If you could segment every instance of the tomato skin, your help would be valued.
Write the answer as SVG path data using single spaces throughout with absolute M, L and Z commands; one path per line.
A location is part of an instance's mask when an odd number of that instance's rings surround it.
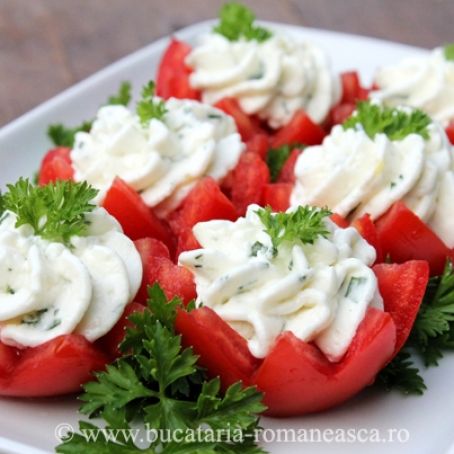
M 108 354 L 112 358 L 118 358 L 121 354 L 119 347 L 120 343 L 123 341 L 127 328 L 133 326 L 133 323 L 128 320 L 128 317 L 135 312 L 142 312 L 145 310 L 145 306 L 135 302 L 133 302 L 127 305 L 120 319 L 111 330 L 104 336 L 96 341 L 95 345 Z
M 446 128 L 446 133 L 452 145 L 453 144 L 454 146 L 454 120 L 452 120 L 448 125 Z
M 188 312 L 180 310 L 177 314 L 175 325 L 176 331 L 182 334 L 184 345 L 193 347 L 195 352 L 200 355 L 200 364 L 208 369 L 210 375 L 214 377 L 219 375 L 222 380 L 222 384 L 225 388 L 241 379 L 245 385 L 250 384 L 252 375 L 260 363 L 249 351 L 246 341 L 209 307 L 204 307 Z
M 200 99 L 200 93 L 191 87 L 189 78 L 192 71 L 191 68 L 186 65 L 185 60 L 187 56 L 191 51 L 191 47 L 187 44 L 174 38 L 173 37 L 163 56 L 159 66 L 156 81 L 156 95 L 166 99 L 173 97 L 183 99 Z
M 79 334 L 62 335 L 37 347 L 20 350 L 2 345 L 0 350 L 10 349 L 15 358 L 14 363 L 10 364 L 8 376 L 0 375 L 0 395 L 18 397 L 41 397 L 61 395 L 80 391 L 82 384 L 90 380 L 93 372 L 103 370 L 108 361 L 108 357 Z M 4 370 L 0 365 L 0 371 Z
M 369 307 L 344 357 L 337 363 L 331 363 L 315 345 L 299 340 L 290 332 L 282 332 L 265 358 L 260 360 L 253 357 L 249 351 L 246 340 L 235 331 L 212 310 L 206 307 L 177 314 L 176 330 L 182 334 L 184 345 L 193 346 L 195 352 L 200 355 L 202 363 L 212 376 L 220 376 L 225 387 L 240 379 L 247 385 L 256 385 L 265 395 L 265 404 L 269 406 L 268 414 L 272 416 L 288 416 L 320 411 L 342 403 L 373 382 L 377 373 L 388 363 L 402 346 L 407 338 L 423 298 L 428 280 L 428 264 L 424 261 L 413 261 L 403 264 L 380 264 L 373 268 L 384 299 L 385 312 L 375 308 Z
M 428 260 L 430 267 L 431 275 L 439 275 L 443 272 L 447 258 L 453 258 L 454 254 L 431 229 L 401 202 L 396 202 L 376 223 L 378 236 L 382 246 L 384 256 L 389 255 L 393 262 L 402 263 L 409 260 Z
M 138 193 L 125 182 L 117 177 L 108 191 L 102 205 L 112 216 L 116 218 L 121 225 L 126 235 L 133 240 L 148 237 L 155 238 L 165 243 L 171 250 L 174 246 L 172 237 L 168 228 L 143 201 Z
M 265 395 L 264 402 L 268 407 L 268 415 L 281 417 L 321 411 L 339 404 L 350 398 L 372 383 L 377 373 L 390 359 L 394 350 L 395 340 L 395 327 L 391 316 L 374 308 L 369 308 L 343 360 L 337 364 L 330 363 L 316 347 L 298 339 L 290 331 L 280 335 L 276 343 L 255 374 L 254 382 Z
M 337 213 L 333 213 L 330 217 L 331 221 L 333 221 L 337 226 L 342 228 L 346 228 L 350 226 L 349 222 L 342 216 Z
M 304 111 L 301 110 L 296 112 L 290 122 L 275 133 L 271 138 L 271 148 L 278 148 L 284 145 L 299 143 L 307 145 L 316 145 L 321 143 L 326 134 L 323 128 L 317 124 L 313 122 L 310 118 Z
M 352 103 L 345 103 L 343 104 L 339 104 L 333 107 L 330 112 L 329 116 L 330 120 L 330 126 L 332 126 L 344 123 L 352 114 L 356 108 L 356 104 Z
M 258 122 L 252 117 L 243 112 L 238 102 L 235 98 L 223 98 L 214 105 L 217 108 L 234 118 L 238 131 L 240 134 L 243 141 L 247 142 L 252 139 L 258 134 L 262 132 Z
M 288 158 L 284 164 L 278 176 L 277 181 L 279 183 L 289 183 L 294 184 L 296 179 L 295 172 L 295 168 L 296 162 L 301 153 L 301 149 L 295 149 L 291 151 L 291 152 Z
M 234 171 L 233 178 L 232 197 L 232 201 L 240 215 L 244 215 L 248 206 L 255 203 L 260 204 L 262 200 L 262 196 L 264 188 L 270 181 L 270 173 L 267 165 L 257 154 L 251 153 L 244 153 L 241 157 L 237 166 Z
M 73 180 L 74 175 L 74 171 L 72 167 L 72 162 L 70 156 L 71 148 L 60 147 L 49 150 L 44 157 L 41 164 L 38 177 L 38 184 L 42 186 L 55 181 Z
M 377 256 L 375 263 L 379 263 L 383 261 L 383 252 L 382 247 L 378 233 L 375 225 L 367 213 L 360 218 L 356 220 L 351 225 L 356 228 L 360 234 L 369 244 L 375 248 Z
M 394 321 L 396 326 L 396 342 L 394 354 L 398 353 L 407 340 L 414 323 L 427 287 L 429 276 L 429 266 L 427 261 L 420 260 L 406 262 L 402 264 L 378 264 L 373 267 L 374 272 L 377 276 L 380 292 L 383 298 L 385 311 L 390 314 Z
M 248 140 L 246 147 L 247 152 L 254 153 L 260 156 L 265 161 L 270 147 L 270 140 L 268 135 L 264 133 L 257 133 Z
M 178 235 L 182 232 L 189 230 L 197 223 L 217 219 L 236 220 L 238 216 L 237 212 L 231 201 L 223 194 L 218 185 L 211 177 L 206 177 L 197 183 L 187 196 L 180 207 L 175 211 L 169 215 L 169 222 L 174 233 Z
M 138 303 L 145 304 L 148 297 L 147 287 L 158 282 L 169 300 L 175 297 L 180 297 L 186 304 L 196 297 L 195 285 L 192 273 L 172 262 L 169 252 L 165 245 L 154 239 L 150 238 L 146 238 L 135 241 L 135 244 L 141 256 L 143 267 L 143 276 L 141 286 L 135 299 Z
M 282 212 L 286 211 L 289 207 L 290 203 L 290 197 L 293 187 L 293 185 L 289 183 L 274 183 L 265 185 L 263 190 L 262 201 L 262 206 L 269 206 L 276 212 Z

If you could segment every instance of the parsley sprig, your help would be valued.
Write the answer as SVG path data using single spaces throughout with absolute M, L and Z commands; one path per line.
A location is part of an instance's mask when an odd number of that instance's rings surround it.
M 59 146 L 72 148 L 74 145 L 75 137 L 78 132 L 89 132 L 91 129 L 93 121 L 83 121 L 80 125 L 73 127 L 68 127 L 60 123 L 56 124 L 52 124 L 48 127 L 47 134 L 50 139 L 55 146 Z M 117 93 L 109 97 L 106 104 L 109 105 L 122 105 L 127 106 L 131 99 L 131 84 L 128 82 L 122 82 Z
M 87 234 L 88 224 L 85 218 L 85 214 L 92 211 L 95 207 L 91 202 L 96 195 L 98 191 L 90 186 L 86 182 L 78 183 L 70 181 L 61 181 L 44 186 L 34 186 L 26 179 L 20 178 L 17 183 L 7 185 L 8 191 L 0 197 L 0 206 L 16 214 L 17 219 L 15 226 L 30 225 L 36 234 L 50 241 L 60 242 L 70 246 L 70 240 L 72 236 L 82 236 Z
M 449 61 L 454 61 L 454 43 L 450 43 L 450 44 L 445 45 L 443 49 L 445 59 Z
M 302 149 L 306 146 L 297 143 L 295 144 L 284 145 L 278 148 L 274 148 L 269 150 L 266 157 L 266 162 L 270 171 L 270 178 L 272 182 L 275 182 L 278 178 L 281 171 L 284 165 L 288 159 L 291 153 L 295 149 Z
M 149 124 L 150 120 L 154 118 L 158 119 L 162 119 L 167 112 L 166 106 L 164 101 L 155 99 L 155 83 L 151 81 L 143 87 L 142 92 L 141 100 L 137 104 L 136 111 L 143 126 L 147 126 Z
M 260 220 L 265 227 L 265 231 L 270 237 L 276 253 L 278 248 L 284 241 L 295 242 L 300 242 L 304 244 L 313 244 L 319 236 L 327 237 L 329 233 L 324 219 L 332 213 L 328 209 L 308 206 L 300 206 L 292 212 L 285 212 L 273 213 L 271 207 L 259 208 L 256 212 Z
M 242 38 L 248 40 L 254 40 L 260 42 L 268 40 L 272 35 L 271 31 L 265 28 L 255 25 L 254 22 L 256 18 L 253 12 L 245 6 L 236 2 L 225 3 L 220 12 L 220 23 L 213 28 L 214 32 L 222 35 L 231 41 L 237 41 Z
M 70 433 L 55 450 L 59 453 L 69 454 L 82 452 L 92 454 L 117 452 L 126 453 L 146 452 L 150 454 L 205 453 L 236 453 L 257 454 L 265 452 L 255 445 L 251 435 L 258 426 L 258 416 L 265 408 L 261 402 L 263 396 L 254 388 L 242 388 L 240 382 L 231 386 L 221 394 L 219 378 L 206 381 L 201 370 L 197 365 L 197 358 L 190 348 L 184 348 L 181 343 L 181 337 L 174 332 L 174 324 L 177 308 L 183 311 L 181 300 L 177 299 L 168 302 L 162 290 L 157 284 L 149 288 L 148 306 L 143 313 L 135 313 L 130 318 L 135 327 L 128 328 L 125 339 L 120 348 L 124 355 L 108 367 L 106 371 L 96 374 L 96 380 L 85 385 L 81 412 L 91 417 L 98 416 L 105 421 L 107 429 L 131 429 L 131 421 L 140 419 L 148 430 L 223 429 L 239 430 L 244 436 L 241 440 L 230 440 L 226 437 L 216 440 L 185 440 L 184 446 L 173 441 L 156 439 L 147 448 L 141 449 L 132 441 L 120 436 L 115 440 L 108 440 L 100 436 L 97 441 L 86 439 L 84 431 L 101 429 L 95 425 L 84 421 L 79 422 L 80 433 Z
M 428 127 L 431 123 L 430 117 L 425 113 L 419 110 L 412 110 L 408 112 L 400 109 L 373 104 L 369 101 L 362 101 L 357 104 L 357 108 L 351 117 L 346 120 L 343 124 L 344 129 L 354 129 L 361 128 L 372 140 L 378 133 L 383 133 L 387 135 L 390 140 L 402 140 L 410 134 L 418 134 L 425 139 L 429 139 L 429 132 Z
M 426 367 L 438 366 L 438 362 L 443 356 L 445 350 L 454 350 L 454 271 L 452 263 L 449 259 L 442 275 L 433 277 L 430 280 L 408 342 L 402 351 L 379 375 L 379 381 L 389 388 L 394 387 L 408 394 L 422 394 L 426 388 L 424 382 L 409 353 L 415 352 L 422 360 Z

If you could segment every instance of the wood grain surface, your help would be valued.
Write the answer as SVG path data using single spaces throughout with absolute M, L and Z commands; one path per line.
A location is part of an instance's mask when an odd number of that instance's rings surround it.
M 198 21 L 215 17 L 224 0 L 0 0 L 0 126 L 6 123 L 69 86 L 125 55 L 175 30 Z M 259 18 L 378 37 L 429 48 L 444 43 L 454 41 L 454 0 L 246 0 L 245 3 L 255 10 Z

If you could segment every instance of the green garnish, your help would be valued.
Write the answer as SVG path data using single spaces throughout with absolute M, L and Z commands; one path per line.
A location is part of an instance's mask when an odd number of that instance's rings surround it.
M 272 35 L 271 31 L 262 27 L 254 25 L 254 22 L 256 18 L 253 12 L 249 8 L 239 3 L 231 2 L 225 4 L 222 8 L 219 15 L 220 21 L 213 29 L 214 32 L 222 35 L 231 41 L 237 41 L 242 38 L 248 40 L 254 40 L 260 42 L 268 40 Z
M 56 124 L 52 124 L 48 127 L 47 134 L 50 139 L 55 146 L 59 146 L 73 148 L 74 144 L 75 136 L 78 132 L 89 132 L 91 129 L 93 121 L 84 121 L 81 125 L 72 128 L 67 127 L 60 123 Z M 109 105 L 122 105 L 127 106 L 131 99 L 131 84 L 128 82 L 122 82 L 117 93 L 109 97 L 106 104 Z
M 35 234 L 50 241 L 60 242 L 69 246 L 71 236 L 83 236 L 87 234 L 88 225 L 84 215 L 96 208 L 91 202 L 96 195 L 98 191 L 90 186 L 86 182 L 78 183 L 70 181 L 61 181 L 44 186 L 34 186 L 26 179 L 20 178 L 17 183 L 7 185 L 8 191 L 1 196 L 3 208 L 16 214 L 17 218 L 15 226 L 30 225 L 33 229 Z
M 167 111 L 166 106 L 164 101 L 154 99 L 155 93 L 155 83 L 151 81 L 143 87 L 141 100 L 137 104 L 136 111 L 138 115 L 143 126 L 147 126 L 149 124 L 150 120 L 154 118 L 159 119 L 163 118 Z
M 115 440 L 99 437 L 97 441 L 83 436 L 83 431 L 101 429 L 93 424 L 83 421 L 79 423 L 80 433 L 68 434 L 55 451 L 66 454 L 83 452 L 89 454 L 118 452 L 131 453 L 145 452 L 149 454 L 206 453 L 261 453 L 265 452 L 254 444 L 253 435 L 258 426 L 259 414 L 265 410 L 261 394 L 254 387 L 242 388 L 240 383 L 230 386 L 225 393 L 221 393 L 219 379 L 205 380 L 204 373 L 197 365 L 198 357 L 193 354 L 192 349 L 182 347 L 181 337 L 175 333 L 174 324 L 177 308 L 184 310 L 180 299 L 167 301 L 162 290 L 157 284 L 149 288 L 148 308 L 142 313 L 134 313 L 130 318 L 136 327 L 128 328 L 124 342 L 120 346 L 123 356 L 107 367 L 106 372 L 96 373 L 96 380 L 84 386 L 84 393 L 80 399 L 84 402 L 80 410 L 84 415 L 101 417 L 106 423 L 106 429 L 131 429 L 131 422 L 142 422 L 147 431 L 158 430 L 171 432 L 177 430 L 202 430 L 230 429 L 243 435 L 242 440 L 227 440 L 227 433 L 221 440 L 184 440 L 184 444 L 173 442 L 169 436 L 151 441 L 148 447 L 141 449 L 130 440 L 120 437 Z
M 420 376 L 418 370 L 413 363 L 409 353 L 413 351 L 419 355 L 426 367 L 438 366 L 438 362 L 443 356 L 445 350 L 454 350 L 454 271 L 452 263 L 449 259 L 442 275 L 430 278 L 423 301 L 408 341 L 401 353 L 380 373 L 382 383 L 386 383 L 388 388 L 393 386 L 408 394 L 422 394 L 426 387 L 423 380 Z
M 48 127 L 47 134 L 50 139 L 55 146 L 58 146 L 71 148 L 74 146 L 75 136 L 78 132 L 90 132 L 92 125 L 92 121 L 86 121 L 80 125 L 73 128 L 66 127 L 62 124 L 52 124 Z
M 283 167 L 290 155 L 292 151 L 296 148 L 304 148 L 304 145 L 300 144 L 290 144 L 288 145 L 284 145 L 278 148 L 270 149 L 267 154 L 266 161 L 270 171 L 270 177 L 272 182 L 276 181 Z
M 442 275 L 430 279 L 423 302 L 420 309 L 412 331 L 410 340 L 421 356 L 426 366 L 438 366 L 438 361 L 443 355 L 442 350 L 454 348 L 454 274 L 452 262 L 448 261 Z
M 265 231 L 271 238 L 273 246 L 276 250 L 282 242 L 286 241 L 293 242 L 300 242 L 304 244 L 313 244 L 316 239 L 320 236 L 327 237 L 329 232 L 325 223 L 325 218 L 332 214 L 330 211 L 324 208 L 320 208 L 308 206 L 299 206 L 295 211 L 286 213 L 282 212 L 277 213 L 273 213 L 271 207 L 261 208 L 256 212 L 265 228 Z
M 418 368 L 414 366 L 409 350 L 404 349 L 398 353 L 396 357 L 381 371 L 377 377 L 377 383 L 385 387 L 386 390 L 396 389 L 405 394 L 422 395 L 427 388 L 422 377 L 420 376 Z
M 446 60 L 450 61 L 454 61 L 454 43 L 451 43 L 444 46 L 444 56 Z
M 378 133 L 383 133 L 387 135 L 390 140 L 402 140 L 410 134 L 418 134 L 425 139 L 429 139 L 429 134 L 428 127 L 431 123 L 430 117 L 425 113 L 419 110 L 412 110 L 408 112 L 393 108 L 373 104 L 369 101 L 362 101 L 357 104 L 357 108 L 351 117 L 346 120 L 343 124 L 343 129 L 356 129 L 361 128 L 372 140 Z
M 131 82 L 123 81 L 120 86 L 117 93 L 113 95 L 108 98 L 107 105 L 119 105 L 128 106 L 131 100 Z

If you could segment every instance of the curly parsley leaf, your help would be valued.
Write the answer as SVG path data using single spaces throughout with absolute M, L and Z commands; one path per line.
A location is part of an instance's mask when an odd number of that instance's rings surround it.
M 16 226 L 29 225 L 33 228 L 35 234 L 50 241 L 60 242 L 70 246 L 70 240 L 72 236 L 83 236 L 87 234 L 88 226 L 85 215 L 94 209 L 95 205 L 91 203 L 98 191 L 90 186 L 86 182 L 78 183 L 70 181 L 61 181 L 41 187 L 32 185 L 28 179 L 20 178 L 17 183 L 7 185 L 8 191 L 3 196 L 4 209 L 15 213 L 17 217 Z
M 121 105 L 126 106 L 130 103 L 131 99 L 131 86 L 130 82 L 123 81 L 120 86 L 117 93 L 109 97 L 107 103 L 109 105 Z
M 377 378 L 377 382 L 383 386 L 388 390 L 396 389 L 406 394 L 422 395 L 427 388 L 419 372 L 419 370 L 413 363 L 410 353 L 404 349 L 380 372 Z
M 356 111 L 343 124 L 343 129 L 356 129 L 361 128 L 372 139 L 379 133 L 386 134 L 390 140 L 401 140 L 411 134 L 417 134 L 425 139 L 429 139 L 429 132 L 428 127 L 431 123 L 430 117 L 425 113 L 419 110 L 404 111 L 404 110 L 373 104 L 369 101 L 358 102 Z
M 423 302 L 420 309 L 411 334 L 411 342 L 421 356 L 426 366 L 434 366 L 438 365 L 438 361 L 443 355 L 443 350 L 450 350 L 454 349 L 454 271 L 452 262 L 448 260 L 443 273 L 441 276 L 432 277 L 429 282 Z
M 155 83 L 151 81 L 143 87 L 142 92 L 141 100 L 137 104 L 136 108 L 136 112 L 143 126 L 147 126 L 149 124 L 150 120 L 154 118 L 158 119 L 162 119 L 167 112 L 166 106 L 164 100 L 159 100 L 155 98 Z
M 74 146 L 75 136 L 78 132 L 90 132 L 92 125 L 92 121 L 86 121 L 80 125 L 73 128 L 66 127 L 62 124 L 53 124 L 48 127 L 47 134 L 50 139 L 55 146 L 58 146 L 71 148 Z
M 394 387 L 408 394 L 422 394 L 426 388 L 418 370 L 411 360 L 410 351 L 416 352 L 421 358 L 426 367 L 438 366 L 438 362 L 444 355 L 445 350 L 454 350 L 454 268 L 452 262 L 448 260 L 442 275 L 430 278 L 426 291 L 415 322 L 406 345 L 396 357 L 379 375 L 379 382 L 385 385 L 388 389 Z
M 270 236 L 274 247 L 276 251 L 280 244 L 285 241 L 294 242 L 300 242 L 304 244 L 313 244 L 319 236 L 327 237 L 329 233 L 325 222 L 325 218 L 331 215 L 330 211 L 324 208 L 320 208 L 308 206 L 300 206 L 292 212 L 273 213 L 270 207 L 260 208 L 256 212 L 265 228 L 265 232 Z
M 299 144 L 292 144 L 288 145 L 284 145 L 279 148 L 271 149 L 267 152 L 266 162 L 270 171 L 270 177 L 272 182 L 276 182 L 282 169 L 284 165 L 287 161 L 291 153 L 295 149 L 303 149 L 305 145 Z
M 454 61 L 454 43 L 450 43 L 450 44 L 445 45 L 443 50 L 445 59 L 449 61 Z
M 90 132 L 93 122 L 91 119 L 90 121 L 86 121 L 75 127 L 67 127 L 60 123 L 56 124 L 52 124 L 48 127 L 47 134 L 50 139 L 55 146 L 73 148 L 76 134 L 79 132 Z M 117 93 L 109 97 L 105 105 L 122 105 L 127 106 L 131 99 L 131 84 L 128 82 L 122 82 Z
M 234 453 L 257 454 L 265 452 L 255 445 L 253 435 L 258 426 L 258 414 L 266 409 L 261 402 L 263 396 L 254 388 L 244 388 L 239 384 L 234 384 L 222 395 L 218 378 L 207 382 L 197 364 L 197 358 L 190 349 L 182 346 L 180 336 L 175 333 L 174 326 L 177 310 L 185 310 L 180 299 L 167 301 L 162 290 L 157 284 L 150 288 L 147 308 L 141 313 L 137 312 L 130 317 L 133 327 L 128 329 L 121 350 L 125 353 L 103 372 L 96 374 L 96 381 L 84 385 L 81 412 L 89 416 L 101 416 L 106 423 L 105 429 L 86 422 L 80 422 L 79 433 L 69 433 L 55 450 L 60 453 L 132 453 L 145 452 L 150 454 L 205 453 Z M 136 424 L 139 417 L 147 430 L 183 430 L 202 431 L 201 439 L 189 440 L 179 443 L 168 438 L 152 440 L 147 448 L 139 448 L 128 435 L 137 428 L 130 425 L 133 418 Z M 228 439 L 229 432 L 215 440 L 203 436 L 218 429 L 234 430 L 241 435 L 237 440 Z M 172 386 L 184 379 L 191 390 L 183 397 L 179 387 Z M 96 440 L 90 434 L 99 434 Z
M 248 40 L 254 40 L 260 42 L 268 40 L 272 35 L 271 31 L 265 28 L 255 25 L 254 22 L 256 18 L 253 12 L 249 8 L 239 3 L 231 2 L 225 4 L 220 11 L 220 23 L 213 28 L 214 32 L 222 35 L 231 41 L 237 41 L 242 38 Z

